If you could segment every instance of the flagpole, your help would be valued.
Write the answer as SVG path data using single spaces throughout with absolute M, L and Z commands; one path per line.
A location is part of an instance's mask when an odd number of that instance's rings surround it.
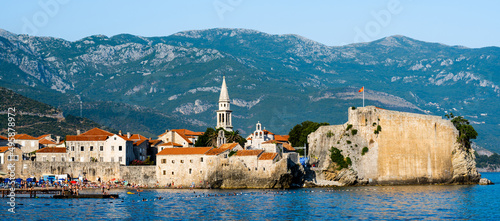
M 365 97 L 364 94 L 365 96 L 364 89 L 364 85 L 363 87 L 363 107 L 365 107 Z

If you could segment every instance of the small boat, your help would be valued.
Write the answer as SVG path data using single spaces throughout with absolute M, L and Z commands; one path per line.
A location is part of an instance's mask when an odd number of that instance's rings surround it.
M 131 192 L 127 192 L 127 194 L 136 194 L 132 192 Z
M 143 192 L 143 190 L 139 189 L 135 190 L 138 192 Z
M 106 195 L 102 194 L 87 194 L 71 195 L 67 194 L 69 195 L 53 195 L 53 198 L 58 199 L 78 198 L 119 198 L 118 194 L 110 194 Z

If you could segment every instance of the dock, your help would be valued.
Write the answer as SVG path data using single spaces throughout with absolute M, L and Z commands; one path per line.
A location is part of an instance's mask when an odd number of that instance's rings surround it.
M 15 191 L 16 197 L 21 194 L 25 194 L 30 196 L 30 198 L 36 198 L 38 194 L 39 195 L 60 195 L 65 191 L 61 188 L 45 188 L 41 189 L 15 189 Z M 10 189 L 0 189 L 2 197 L 2 198 L 6 197 L 11 193 Z
M 102 194 L 81 194 L 77 195 L 54 195 L 53 198 L 58 199 L 71 199 L 88 198 L 104 198 L 119 198 L 118 194 L 110 194 L 106 195 Z

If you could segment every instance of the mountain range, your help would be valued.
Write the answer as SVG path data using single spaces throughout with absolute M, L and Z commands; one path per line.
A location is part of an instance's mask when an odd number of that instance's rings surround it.
M 500 153 L 500 119 L 497 114 L 500 101 L 500 47 L 470 48 L 425 42 L 402 36 L 390 36 L 375 41 L 341 46 L 328 46 L 297 35 L 273 35 L 249 29 L 209 29 L 180 32 L 166 37 L 146 37 L 124 34 L 109 37 L 101 35 L 90 36 L 77 41 L 68 41 L 57 38 L 20 35 L 0 30 L 0 85 L 30 98 L 52 105 L 69 114 L 79 116 L 81 106 L 82 116 L 109 127 L 150 136 L 161 134 L 166 129 L 183 128 L 202 131 L 215 125 L 215 114 L 222 77 L 226 78 L 233 111 L 233 125 L 244 135 L 251 133 L 259 120 L 266 129 L 278 134 L 287 134 L 294 125 L 306 120 L 339 124 L 347 120 L 347 108 L 362 105 L 362 94 L 357 92 L 364 85 L 366 104 L 388 109 L 443 116 L 447 111 L 468 118 L 479 133 L 477 144 Z

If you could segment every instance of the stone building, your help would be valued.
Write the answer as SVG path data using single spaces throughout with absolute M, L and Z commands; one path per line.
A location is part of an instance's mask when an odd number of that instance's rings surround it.
M 15 142 L 20 149 L 21 149 L 24 154 L 29 153 L 31 153 L 39 149 L 39 143 L 38 139 L 29 135 L 25 134 L 18 134 L 14 136 Z
M 158 140 L 160 140 L 164 143 L 172 143 L 173 146 L 177 147 L 176 143 L 177 144 L 179 144 L 183 147 L 193 147 L 196 142 L 197 141 L 199 136 L 203 135 L 203 132 L 196 132 L 185 129 L 175 129 L 171 130 L 167 130 L 162 134 L 158 136 Z
M 98 128 L 94 128 L 86 132 L 78 135 L 67 135 L 66 140 L 68 159 L 69 161 L 78 162 L 118 162 L 122 165 L 129 165 L 134 160 L 145 160 L 147 153 L 147 146 L 149 145 L 149 141 L 144 139 L 140 135 L 136 135 L 135 141 L 130 138 L 134 135 L 127 133 L 127 135 L 115 134 L 109 132 Z
M 157 174 L 158 182 L 164 185 L 171 184 L 176 185 L 189 186 L 193 184 L 197 185 L 201 182 L 207 181 L 210 169 L 209 163 L 213 162 L 215 157 L 204 155 L 213 148 L 211 147 L 188 147 L 184 148 L 166 148 L 159 152 L 156 157 L 157 159 Z
M 7 173 L 11 172 L 11 170 L 9 170 L 9 164 L 15 165 L 14 166 L 14 171 L 16 175 L 21 173 L 24 169 L 23 160 L 22 158 L 23 154 L 22 150 L 19 148 L 15 147 L 11 150 L 9 146 L 4 146 L 0 147 L 0 171 Z
M 67 152 L 66 148 L 52 147 L 45 147 L 36 151 L 36 160 L 34 161 L 41 162 L 66 162 L 67 160 Z

